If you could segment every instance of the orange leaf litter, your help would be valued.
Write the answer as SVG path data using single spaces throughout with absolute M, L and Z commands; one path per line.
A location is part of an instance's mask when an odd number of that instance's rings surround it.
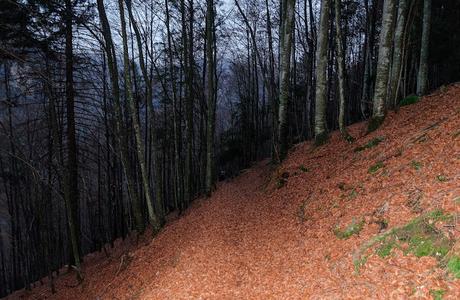
M 87 256 L 83 265 L 84 283 L 75 287 L 75 276 L 71 274 L 60 275 L 56 281 L 57 294 L 52 295 L 47 284 L 37 287 L 30 292 L 18 291 L 9 298 L 52 299 L 364 299 L 383 299 L 430 298 L 430 290 L 441 289 L 446 290 L 445 299 L 460 299 L 460 281 L 449 278 L 433 257 L 418 258 L 400 253 L 385 260 L 372 253 L 358 275 L 355 271 L 351 256 L 356 249 L 379 232 L 379 226 L 369 221 L 373 212 L 384 204 L 388 207 L 385 216 L 390 228 L 404 224 L 418 215 L 407 203 L 411 193 L 421 191 L 424 195 L 420 204 L 422 211 L 439 208 L 458 214 L 460 206 L 454 201 L 460 194 L 460 85 L 452 85 L 444 92 L 437 92 L 422 99 L 419 103 L 401 108 L 398 113 L 390 112 L 381 128 L 372 134 L 365 135 L 365 122 L 349 126 L 349 132 L 358 139 L 352 144 L 343 141 L 337 132 L 332 133 L 329 144 L 316 149 L 308 142 L 296 145 L 285 162 L 275 170 L 271 169 L 267 160 L 259 163 L 236 178 L 219 184 L 212 198 L 196 200 L 183 216 L 170 221 L 153 240 L 146 234 L 137 245 L 129 241 L 117 242 L 108 259 L 103 253 L 94 253 Z M 345 226 L 357 218 L 364 218 L 366 222 L 362 231 L 346 240 L 337 239 L 332 230 L 337 226 Z M 385 137 L 378 146 L 355 153 L 354 148 L 376 137 Z M 288 171 L 289 177 L 283 187 L 277 188 L 277 175 Z M 369 175 L 368 168 L 379 161 L 383 161 L 384 169 Z M 352 198 L 339 188 L 344 185 L 356 189 Z M 412 161 L 420 162 L 423 167 L 418 171 L 411 165 Z M 439 174 L 449 179 L 444 183 L 436 179 Z M 307 173 L 299 169 L 301 165 L 309 168 Z M 301 219 L 298 211 L 304 207 Z M 454 232 L 458 239 L 458 227 Z

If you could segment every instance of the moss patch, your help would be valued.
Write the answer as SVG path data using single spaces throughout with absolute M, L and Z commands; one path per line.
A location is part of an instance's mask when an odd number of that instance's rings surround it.
M 361 263 L 363 255 L 367 250 L 373 248 L 375 253 L 379 256 L 383 258 L 390 256 L 394 249 L 401 249 L 406 255 L 410 253 L 418 257 L 427 256 L 431 256 L 436 258 L 440 261 L 446 256 L 453 246 L 453 242 L 440 230 L 435 226 L 439 222 L 453 222 L 453 215 L 446 214 L 440 210 L 435 210 L 414 219 L 402 227 L 397 227 L 383 234 L 377 236 L 365 243 L 360 248 L 353 256 L 354 264 L 362 265 Z M 453 274 L 458 274 L 460 279 L 460 259 L 457 255 L 457 261 L 453 257 L 449 260 L 448 267 Z
M 434 300 L 442 300 L 444 295 L 446 292 L 446 291 L 441 289 L 437 290 L 432 289 L 431 291 L 430 289 L 430 294 L 431 294 Z
M 354 152 L 359 152 L 367 149 L 372 148 L 376 146 L 381 143 L 385 139 L 382 137 L 377 137 L 371 140 L 367 143 L 363 145 L 359 146 L 354 149 Z
M 420 98 L 419 97 L 415 95 L 412 95 L 405 98 L 400 101 L 399 106 L 405 106 L 417 103 L 418 102 Z
M 460 279 L 460 257 L 455 255 L 449 259 L 449 260 L 447 264 L 447 268 L 449 272 L 453 274 L 455 278 Z
M 359 221 L 353 220 L 351 224 L 342 229 L 340 227 L 336 227 L 334 230 L 334 234 L 340 239 L 347 239 L 351 237 L 353 235 L 359 234 L 359 232 L 363 229 L 365 221 L 362 219 Z
M 444 175 L 439 175 L 435 178 L 440 182 L 444 182 L 448 181 L 448 177 Z
M 370 167 L 369 167 L 368 171 L 370 174 L 374 174 L 380 169 L 384 167 L 384 164 L 381 162 L 377 162 L 377 163 L 373 165 Z
M 421 162 L 420 162 L 413 160 L 412 160 L 411 165 L 415 170 L 419 170 L 423 167 L 422 166 Z

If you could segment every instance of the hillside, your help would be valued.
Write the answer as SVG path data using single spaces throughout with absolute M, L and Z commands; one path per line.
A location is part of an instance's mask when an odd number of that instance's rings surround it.
M 209 199 L 196 200 L 184 215 L 169 222 L 152 242 L 146 236 L 136 248 L 129 240 L 117 245 L 115 249 L 108 249 L 109 259 L 102 253 L 88 255 L 83 266 L 85 282 L 76 288 L 74 274 L 61 275 L 56 282 L 57 294 L 51 295 L 46 284 L 29 292 L 21 291 L 9 297 L 68 299 L 292 299 L 393 298 L 442 296 L 446 299 L 460 298 L 460 280 L 454 280 L 456 267 L 460 268 L 460 261 L 454 259 L 460 236 L 455 217 L 460 211 L 460 84 L 443 89 L 395 112 L 390 112 L 383 126 L 373 134 L 365 135 L 365 123 L 351 125 L 348 130 L 357 140 L 351 144 L 344 142 L 336 131 L 327 145 L 313 149 L 310 141 L 297 145 L 290 151 L 288 159 L 274 171 L 265 161 L 243 172 L 239 177 L 219 184 L 216 193 Z M 406 224 L 421 225 L 415 230 Z

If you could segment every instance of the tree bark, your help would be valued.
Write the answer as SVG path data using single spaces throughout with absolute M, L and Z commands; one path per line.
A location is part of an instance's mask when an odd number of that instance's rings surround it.
M 326 71 L 328 58 L 327 57 L 328 29 L 330 9 L 331 0 L 321 0 L 321 12 L 317 45 L 316 58 L 316 77 L 315 120 L 315 145 L 323 145 L 328 139 L 328 135 L 326 125 L 327 93 L 326 95 Z
M 215 59 L 214 38 L 214 0 L 207 0 L 206 21 L 206 54 L 207 76 L 207 88 L 206 92 L 208 108 L 207 109 L 207 134 L 206 168 L 206 172 L 205 191 L 207 196 L 210 196 L 214 187 L 215 178 L 214 155 L 215 116 L 216 112 L 215 93 Z
M 391 107 L 394 108 L 397 106 L 397 101 L 399 97 L 400 76 L 401 68 L 403 47 L 406 24 L 407 9 L 408 5 L 407 0 L 400 0 L 397 13 L 397 18 L 394 39 L 394 47 L 392 63 L 390 81 L 390 92 L 389 99 Z
M 383 122 L 385 118 L 388 84 L 390 60 L 392 41 L 392 30 L 394 21 L 395 9 L 395 0 L 384 0 L 382 22 L 382 26 L 379 39 L 379 47 L 377 68 L 375 88 L 373 104 L 373 113 L 368 125 L 368 132 L 371 132 L 377 129 Z
M 343 43 L 342 39 L 341 22 L 341 0 L 335 0 L 335 20 L 336 34 L 335 38 L 336 42 L 336 50 L 338 71 L 339 95 L 339 129 L 341 133 L 343 138 L 348 141 L 352 141 L 353 139 L 348 132 L 346 128 L 346 124 L 345 115 L 346 111 L 345 76 L 345 64 Z
M 419 67 L 417 79 L 417 93 L 419 96 L 423 95 L 427 92 L 428 62 L 429 48 L 429 44 L 431 21 L 431 0 L 424 0 L 423 13 L 423 18 L 422 25 L 423 23 L 421 44 L 420 57 Z
M 283 13 L 284 19 L 282 20 L 282 24 L 280 58 L 280 82 L 279 101 L 278 124 L 278 141 L 279 161 L 282 161 L 286 157 L 288 148 L 288 114 L 290 93 L 290 69 L 291 61 L 292 39 L 294 19 L 295 0 L 283 0 L 287 3 L 284 4 L 285 11 Z

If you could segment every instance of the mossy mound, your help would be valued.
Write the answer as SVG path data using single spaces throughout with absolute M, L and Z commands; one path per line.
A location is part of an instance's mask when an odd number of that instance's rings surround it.
M 399 106 L 405 106 L 417 103 L 418 102 L 420 98 L 418 96 L 414 95 L 411 95 L 405 98 L 400 101 Z
M 353 257 L 354 263 L 357 270 L 364 264 L 367 258 L 364 254 L 371 248 L 375 253 L 382 258 L 392 255 L 394 249 L 401 249 L 405 255 L 412 254 L 417 257 L 430 256 L 434 257 L 441 262 L 447 255 L 455 243 L 447 237 L 442 230 L 438 229 L 436 225 L 442 222 L 448 223 L 453 221 L 453 217 L 440 210 L 433 211 L 418 217 L 401 227 L 397 227 L 368 241 L 360 247 Z M 457 274 L 460 278 L 460 257 L 456 256 L 451 257 L 458 257 L 458 261 L 452 258 L 449 261 L 452 269 L 452 273 Z M 458 269 L 458 273 L 454 272 Z

